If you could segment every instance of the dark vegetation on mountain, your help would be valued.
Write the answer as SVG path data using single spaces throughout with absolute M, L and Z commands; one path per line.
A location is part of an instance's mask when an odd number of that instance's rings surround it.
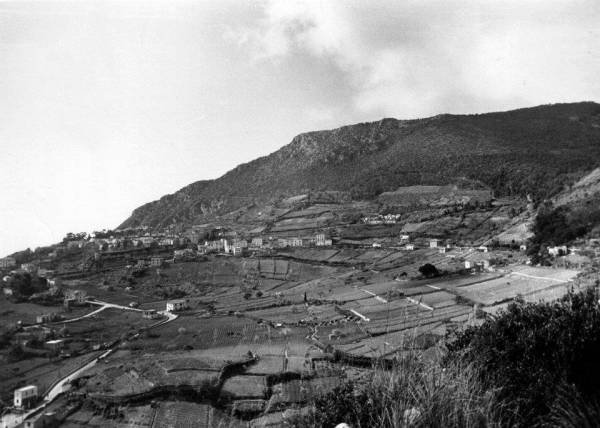
M 568 206 L 562 206 L 554 207 L 550 204 L 544 205 L 539 208 L 533 227 L 534 236 L 530 239 L 530 245 L 528 251 L 528 255 L 532 258 L 532 262 L 545 264 L 548 257 L 547 246 L 568 244 L 572 243 L 575 239 L 583 237 L 594 230 L 600 222 L 600 209 L 598 203 L 598 197 L 593 199 L 588 199 L 588 204 Z
M 357 124 L 333 130 L 310 132 L 296 136 L 290 144 L 271 154 L 241 165 L 216 180 L 198 181 L 172 194 L 138 208 L 120 227 L 134 227 L 142 224 L 158 228 L 171 223 L 196 221 L 204 215 L 228 212 L 251 203 L 313 190 L 337 190 L 350 192 L 353 199 L 371 199 L 385 191 L 392 191 L 399 187 L 422 184 L 439 185 L 453 184 L 463 180 L 479 182 L 491 188 L 496 195 L 532 195 L 535 200 L 542 200 L 558 193 L 600 162 L 600 105 L 590 102 L 548 105 L 505 112 L 470 115 L 443 115 L 417 120 L 384 119 L 378 122 Z

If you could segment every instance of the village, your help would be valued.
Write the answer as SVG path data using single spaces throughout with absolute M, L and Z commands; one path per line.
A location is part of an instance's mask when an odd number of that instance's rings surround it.
M 245 224 L 217 223 L 171 227 L 155 232 L 145 228 L 70 235 L 61 243 L 41 252 L 0 258 L 3 294 L 0 309 L 9 323 L 2 328 L 4 369 L 0 373 L 5 426 L 50 426 L 64 420 L 75 426 L 106 426 L 108 415 L 88 408 L 118 409 L 122 423 L 155 426 L 168 414 L 198 418 L 211 427 L 215 421 L 226 421 L 232 426 L 279 426 L 283 414 L 279 408 L 301 413 L 311 390 L 331 391 L 342 379 L 365 376 L 373 361 L 390 361 L 399 355 L 416 350 L 428 358 L 436 358 L 439 343 L 458 329 L 481 323 L 517 298 L 533 301 L 558 298 L 573 288 L 585 288 L 596 279 L 588 274 L 600 245 L 593 242 L 546 248 L 552 267 L 532 266 L 527 251 L 530 232 L 520 226 L 528 215 L 510 218 L 515 206 L 502 202 L 457 213 L 454 229 L 448 229 L 449 213 L 436 207 L 417 213 L 356 215 L 356 204 L 317 204 L 288 207 L 266 227 L 259 227 L 253 218 Z M 158 394 L 182 395 L 190 379 L 198 392 L 209 382 L 208 404 L 191 405 L 175 399 L 155 407 L 143 404 Z

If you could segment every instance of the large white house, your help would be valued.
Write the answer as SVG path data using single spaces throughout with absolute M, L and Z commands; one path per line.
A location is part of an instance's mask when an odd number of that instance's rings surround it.
M 34 385 L 30 385 L 14 390 L 14 406 L 18 408 L 23 408 L 30 407 L 37 400 L 38 394 L 38 387 Z

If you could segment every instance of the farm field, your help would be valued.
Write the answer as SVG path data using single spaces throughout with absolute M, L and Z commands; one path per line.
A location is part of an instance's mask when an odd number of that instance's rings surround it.
M 168 322 L 155 326 L 160 321 L 144 319 L 140 311 L 109 309 L 72 323 L 56 323 L 51 326 L 62 331 L 72 345 L 113 344 L 116 351 L 80 375 L 73 395 L 88 403 L 68 417 L 64 426 L 144 426 L 151 427 L 172 426 L 281 426 L 285 418 L 301 410 L 311 396 L 332 390 L 344 380 L 368 375 L 370 363 L 412 353 L 421 358 L 435 358 L 446 333 L 482 322 L 482 313 L 495 313 L 518 295 L 529 301 L 554 299 L 565 294 L 577 274 L 577 270 L 536 268 L 512 263 L 495 271 L 465 272 L 464 259 L 473 255 L 474 249 L 455 248 L 443 254 L 437 249 L 425 247 L 428 239 L 418 238 L 420 249 L 411 252 L 390 247 L 288 249 L 270 257 L 207 257 L 201 261 L 171 264 L 137 278 L 127 293 L 119 282 L 122 271 L 73 283 L 71 287 L 89 289 L 89 294 L 111 303 L 139 302 L 141 308 L 164 310 L 167 301 L 177 295 L 189 300 L 191 308 L 179 312 Z M 12 388 L 31 382 L 44 386 L 95 353 L 53 362 L 37 357 L 18 363 L 25 373 L 15 373 L 13 363 L 0 366 L 0 387 Z M 329 207 L 288 213 L 281 224 L 299 224 L 300 219 L 317 220 Z M 437 278 L 423 278 L 418 270 L 424 263 L 433 263 L 443 274 Z M 15 305 L 23 314 L 37 314 L 39 306 Z M 73 318 L 96 308 L 77 308 L 68 315 Z M 356 226 L 355 231 L 393 229 L 389 227 L 369 228 Z M 480 222 L 493 221 L 478 213 Z M 503 250 L 502 257 L 508 259 L 511 251 Z M 114 410 L 100 412 L 102 405 Z
M 4 366 L 0 376 L 0 388 L 1 394 L 0 399 L 10 401 L 13 390 L 22 386 L 33 384 L 38 385 L 39 391 L 44 392 L 50 388 L 54 383 L 81 366 L 87 361 L 91 360 L 100 354 L 100 352 L 91 352 L 79 356 L 66 359 L 38 359 L 28 360 L 24 365 L 22 362 Z

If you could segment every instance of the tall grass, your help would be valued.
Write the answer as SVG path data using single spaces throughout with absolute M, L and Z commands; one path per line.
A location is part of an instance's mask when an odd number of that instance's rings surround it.
M 510 426 L 510 420 L 504 407 L 497 399 L 494 391 L 485 390 L 479 381 L 479 376 L 474 366 L 453 362 L 443 365 L 438 361 L 427 361 L 419 358 L 416 351 L 412 351 L 395 361 L 393 367 L 387 370 L 378 366 L 373 367 L 372 375 L 367 382 L 355 383 L 350 381 L 337 388 L 331 393 L 315 398 L 311 405 L 312 410 L 309 415 L 292 421 L 291 425 L 301 427 L 333 427 L 339 423 L 345 422 L 354 428 L 379 427 L 387 428 L 422 427 L 455 427 L 466 428 Z

